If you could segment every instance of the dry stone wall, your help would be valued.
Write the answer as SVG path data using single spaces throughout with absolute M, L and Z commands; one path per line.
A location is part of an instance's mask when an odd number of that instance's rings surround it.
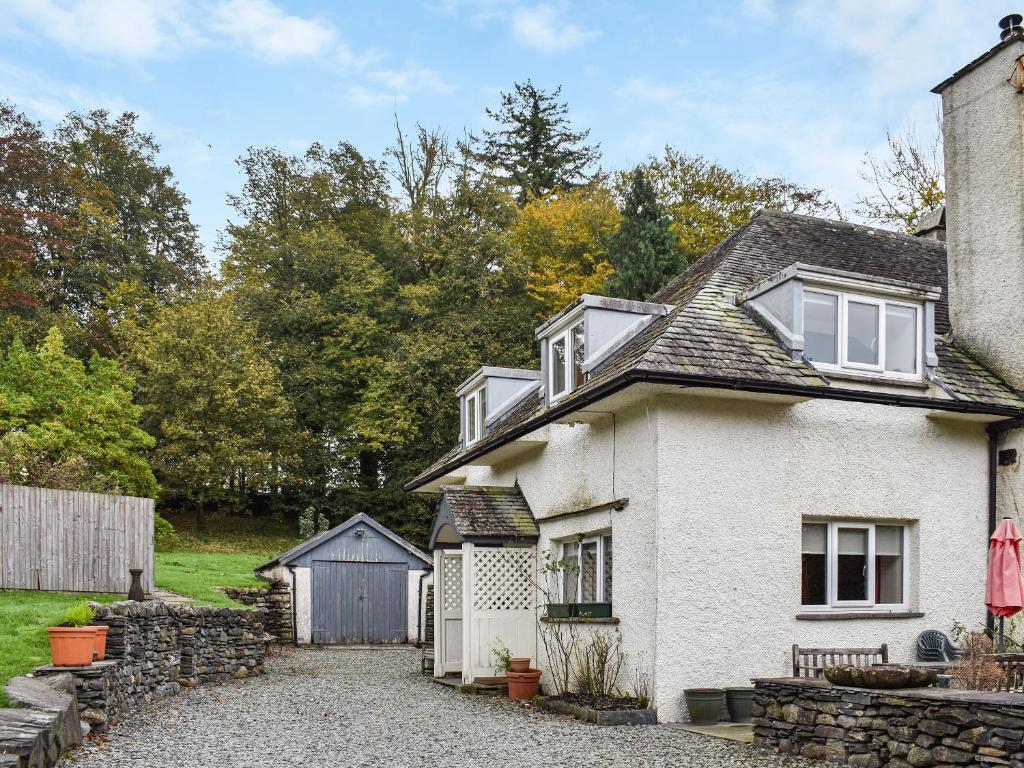
M 294 640 L 291 594 L 288 585 L 283 582 L 274 582 L 267 588 L 224 588 L 225 593 L 232 599 L 257 609 L 263 614 L 264 631 L 276 638 L 279 643 L 290 644 Z
M 107 660 L 86 667 L 66 668 L 47 666 L 36 670 L 37 675 L 45 676 L 70 672 L 75 682 L 78 706 L 82 719 L 100 732 L 125 712 L 178 692 L 182 686 L 190 687 L 202 683 L 226 681 L 263 673 L 267 638 L 263 630 L 262 613 L 253 610 L 171 605 L 156 601 L 142 603 L 128 601 L 109 605 L 92 604 L 96 612 L 95 623 L 108 625 Z
M 822 680 L 774 679 L 755 681 L 754 722 L 754 745 L 765 749 L 865 768 L 926 768 L 932 766 L 1002 766 L 1024 768 L 1024 694 L 950 690 L 934 688 L 890 691 L 835 687 Z

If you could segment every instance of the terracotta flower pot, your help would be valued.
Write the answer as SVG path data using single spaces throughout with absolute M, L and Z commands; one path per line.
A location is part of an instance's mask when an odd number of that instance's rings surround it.
M 104 660 L 105 656 L 106 640 L 109 626 L 105 625 L 95 625 L 88 627 L 95 630 L 95 638 L 94 651 L 96 660 Z
M 88 626 L 82 627 L 51 627 L 47 628 L 51 650 L 52 661 L 55 666 L 86 666 L 91 665 L 96 645 L 96 628 Z
M 507 672 L 506 676 L 509 698 L 516 701 L 530 700 L 539 693 L 539 683 L 542 673 L 540 669 L 531 669 L 524 672 Z
M 511 668 L 507 671 L 516 672 L 525 672 L 529 671 L 531 658 L 529 657 L 524 658 L 520 657 L 512 657 L 509 662 Z

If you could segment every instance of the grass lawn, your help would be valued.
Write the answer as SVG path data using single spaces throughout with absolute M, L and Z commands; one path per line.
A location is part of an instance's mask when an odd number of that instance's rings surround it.
M 270 517 L 257 517 L 213 515 L 205 519 L 202 533 L 197 532 L 194 515 L 165 513 L 164 517 L 175 527 L 178 543 L 172 548 L 178 551 L 201 552 L 224 554 L 245 554 L 265 556 L 264 562 L 294 547 L 300 540 L 294 523 L 276 520 Z
M 2 689 L 8 678 L 28 672 L 35 667 L 50 662 L 50 655 L 46 627 L 61 624 L 66 609 L 86 599 L 108 604 L 124 597 L 115 595 L 0 590 L 0 707 L 8 704 Z
M 226 607 L 242 607 L 215 587 L 232 587 L 265 586 L 266 582 L 256 579 L 252 569 L 270 559 L 266 556 L 239 553 L 223 554 L 211 552 L 174 551 L 155 553 L 155 583 L 159 587 L 195 598 L 198 603 Z

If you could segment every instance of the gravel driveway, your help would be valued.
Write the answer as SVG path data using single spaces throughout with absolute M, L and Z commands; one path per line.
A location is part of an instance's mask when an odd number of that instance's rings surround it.
M 807 761 L 773 756 L 733 742 L 690 734 L 672 727 L 598 727 L 512 704 L 507 699 L 465 695 L 432 683 L 418 674 L 419 653 L 408 649 L 381 650 L 295 650 L 268 661 L 268 675 L 227 685 L 189 689 L 118 723 L 103 743 L 91 742 L 61 765 L 68 768 L 121 766 L 247 768 L 289 765 L 316 766 L 522 766 L 550 768 L 557 766 L 684 766 L 696 768 L 781 767 L 811 766 Z

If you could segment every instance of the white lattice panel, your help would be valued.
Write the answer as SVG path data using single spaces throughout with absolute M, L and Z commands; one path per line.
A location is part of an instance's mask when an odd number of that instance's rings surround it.
M 442 559 L 443 581 L 443 610 L 459 611 L 462 607 L 462 585 L 463 581 L 462 574 L 462 555 L 444 555 Z
M 475 548 L 473 560 L 473 581 L 474 591 L 473 606 L 475 610 L 528 610 L 534 607 L 534 553 L 532 549 L 514 548 Z

